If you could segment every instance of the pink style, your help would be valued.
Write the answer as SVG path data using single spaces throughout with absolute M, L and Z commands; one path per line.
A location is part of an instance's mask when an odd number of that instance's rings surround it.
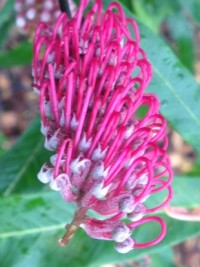
M 40 109 L 42 122 L 41 131 L 45 137 L 45 148 L 51 151 L 55 151 L 55 155 L 51 156 L 49 163 L 45 163 L 38 175 L 38 179 L 43 183 L 48 183 L 53 190 L 58 190 L 66 202 L 73 202 L 77 204 L 77 210 L 71 224 L 66 226 L 66 232 L 60 241 L 60 245 L 65 245 L 73 236 L 79 227 L 83 228 L 90 237 L 97 239 L 114 240 L 117 252 L 126 253 L 135 248 L 143 248 L 155 245 L 163 239 L 166 233 L 166 227 L 163 219 L 151 214 L 163 208 L 172 199 L 172 172 L 169 158 L 166 151 L 168 143 L 166 132 L 166 121 L 159 112 L 159 101 L 155 95 L 144 93 L 152 77 L 152 69 L 144 51 L 141 49 L 139 32 L 136 22 L 132 19 L 126 18 L 120 5 L 114 2 L 109 5 L 107 10 L 103 11 L 101 0 L 95 0 L 92 8 L 86 11 L 89 1 L 82 0 L 74 16 L 70 20 L 64 12 L 58 18 L 52 29 L 42 22 L 37 29 L 34 42 L 33 74 L 34 78 L 33 88 L 40 95 Z M 144 224 L 152 222 L 160 225 L 160 232 L 155 239 L 144 243 L 134 240 L 132 231 Z M 166 193 L 156 207 L 149 207 L 150 197 L 162 191 Z M 141 106 L 149 107 L 147 113 L 142 117 L 138 111 Z M 88 212 L 92 210 L 97 216 L 91 217 Z

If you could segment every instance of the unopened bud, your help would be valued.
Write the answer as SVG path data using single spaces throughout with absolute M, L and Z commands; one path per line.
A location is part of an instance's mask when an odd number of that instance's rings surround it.
M 120 201 L 119 206 L 119 208 L 122 212 L 129 213 L 133 211 L 135 206 L 134 205 L 134 200 L 132 196 L 127 197 L 129 196 L 126 197 Z
M 143 218 L 143 217 L 145 213 L 145 207 L 144 205 L 140 203 L 140 204 L 137 205 L 134 210 L 130 213 L 129 213 L 127 217 L 132 221 L 137 221 Z
M 135 243 L 133 239 L 130 237 L 128 238 L 122 242 L 117 242 L 116 241 L 115 248 L 119 253 L 123 253 L 123 254 L 127 253 L 133 249 L 134 247 L 134 243 Z
M 48 167 L 46 163 L 45 163 L 42 167 L 40 171 L 37 176 L 40 181 L 45 184 L 48 183 L 52 180 L 53 174 L 53 168 Z
M 113 240 L 115 240 L 117 242 L 122 242 L 130 236 L 130 229 L 124 224 L 122 224 L 118 226 L 113 230 L 112 235 Z

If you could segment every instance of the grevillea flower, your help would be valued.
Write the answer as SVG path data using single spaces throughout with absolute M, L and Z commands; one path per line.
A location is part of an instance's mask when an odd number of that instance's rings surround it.
M 57 0 L 15 0 L 15 4 L 14 6 L 16 14 L 16 25 L 21 28 L 29 30 L 35 30 L 39 22 L 43 22 L 48 24 L 50 25 L 54 24 L 59 15 L 61 14 L 59 4 Z M 69 3 L 72 14 L 74 13 L 76 8 L 72 0 L 69 0 Z
M 168 142 L 166 135 L 166 121 L 159 112 L 159 101 L 155 95 L 144 93 L 152 77 L 152 69 L 144 51 L 140 48 L 140 38 L 138 28 L 134 19 L 126 18 L 120 5 L 114 2 L 109 5 L 107 10 L 103 11 L 101 0 L 95 0 L 92 8 L 86 11 L 89 1 L 82 0 L 78 10 L 70 20 L 64 12 L 59 17 L 52 29 L 45 24 L 40 24 L 36 32 L 34 43 L 34 56 L 33 63 L 34 89 L 40 96 L 40 109 L 42 121 L 41 130 L 45 137 L 45 147 L 51 151 L 55 151 L 49 162 L 44 164 L 38 175 L 39 180 L 44 183 L 48 183 L 52 189 L 60 191 L 61 195 L 66 202 L 73 202 L 77 204 L 77 210 L 71 224 L 66 226 L 66 232 L 63 238 L 59 241 L 60 245 L 66 244 L 79 227 L 82 227 L 89 236 L 96 239 L 115 240 L 115 249 L 123 254 L 135 248 L 141 248 L 155 245 L 165 236 L 166 228 L 164 221 L 160 218 L 150 214 L 163 208 L 170 200 L 172 196 L 171 182 L 172 176 L 170 161 L 166 152 Z M 138 227 L 149 222 L 159 223 L 161 229 L 158 237 L 145 243 L 139 243 L 132 237 L 132 231 Z M 156 207 L 149 207 L 148 203 L 151 196 L 162 191 L 167 192 L 165 196 Z M 143 117 L 138 115 L 138 110 L 143 106 L 149 109 Z M 94 218 L 88 215 L 91 210 L 99 215 Z

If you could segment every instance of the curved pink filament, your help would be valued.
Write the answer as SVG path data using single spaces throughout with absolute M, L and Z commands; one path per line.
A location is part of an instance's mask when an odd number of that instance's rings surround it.
M 66 131 L 69 131 L 70 122 L 72 110 L 72 106 L 74 95 L 74 83 L 73 85 L 74 78 L 74 74 L 72 73 L 70 73 L 68 77 L 68 82 L 66 86 L 65 102 L 64 112 L 65 116 L 65 123 Z
M 110 117 L 110 116 L 114 110 L 119 100 L 120 97 L 121 96 L 116 93 L 115 93 L 107 109 L 107 112 L 103 120 L 100 125 L 98 130 L 97 133 L 96 133 L 91 146 L 87 154 L 88 157 L 90 157 L 100 138 L 103 132 Z
M 157 211 L 165 207 L 171 200 L 173 196 L 173 191 L 171 186 L 169 186 L 167 187 L 168 193 L 168 194 L 163 203 L 154 208 L 150 208 L 145 211 L 148 213 L 152 213 Z
M 69 139 L 65 139 L 62 143 L 58 151 L 57 156 L 56 162 L 54 170 L 54 179 L 59 175 L 59 171 L 61 163 L 62 158 L 64 154 L 64 150 L 65 150 L 67 144 L 71 144 L 71 139 L 67 138 Z
M 101 105 L 101 100 L 98 98 L 96 98 L 95 101 L 94 106 L 91 113 L 88 125 L 87 135 L 88 139 L 90 138 L 93 133 L 95 122 L 96 122 L 98 118 L 97 119 L 97 115 Z
M 90 99 L 92 94 L 93 88 L 91 87 L 89 87 L 87 91 L 83 105 L 82 112 L 80 116 L 78 121 L 78 125 L 75 136 L 74 143 L 74 149 L 76 150 L 77 147 L 80 140 L 81 135 L 83 127 L 86 114 L 89 104 Z
M 61 13 L 58 18 L 54 27 L 53 34 L 53 36 L 54 40 L 57 36 L 59 27 L 60 27 L 62 23 L 64 23 L 65 20 L 65 25 L 67 23 L 68 19 L 68 17 L 66 13 Z
M 58 104 L 57 96 L 56 91 L 56 86 L 55 82 L 54 73 L 53 65 L 50 63 L 48 64 L 48 68 L 50 83 L 50 87 L 49 85 L 50 89 L 49 90 L 50 102 L 52 106 L 52 112 L 55 120 L 58 126 L 59 121 Z
M 44 104 L 45 106 L 45 91 L 47 90 L 48 84 L 46 81 L 42 86 L 42 87 L 40 91 L 40 101 L 39 99 L 40 103 L 39 101 L 40 112 L 44 125 L 46 125 L 47 121 L 47 117 L 46 119 Z
M 166 233 L 166 225 L 163 219 L 160 218 L 155 216 L 150 217 L 144 218 L 139 221 L 128 224 L 128 225 L 130 228 L 134 228 L 143 224 L 151 222 L 156 222 L 160 225 L 161 229 L 160 234 L 156 238 L 151 241 L 144 243 L 138 244 L 140 243 L 135 243 L 133 248 L 144 248 L 156 245 L 158 243 L 165 237 Z

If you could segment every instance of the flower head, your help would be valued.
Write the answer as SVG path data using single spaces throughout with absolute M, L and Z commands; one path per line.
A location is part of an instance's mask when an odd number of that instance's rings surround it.
M 53 0 L 15 0 L 15 4 L 14 7 L 16 14 L 16 25 L 21 28 L 28 30 L 35 30 L 40 21 L 48 24 L 50 25 L 54 24 L 59 15 L 61 14 L 58 1 Z M 72 13 L 74 13 L 76 8 L 72 0 L 69 0 L 70 7 L 72 11 Z
M 38 176 L 39 180 L 44 183 L 48 183 L 52 189 L 60 191 L 64 201 L 77 203 L 77 211 L 73 221 L 67 228 L 67 232 L 60 241 L 61 246 L 67 243 L 79 226 L 83 228 L 89 236 L 97 239 L 114 240 L 116 244 L 116 250 L 122 253 L 126 253 L 134 248 L 148 247 L 157 243 L 164 237 L 166 230 L 165 224 L 161 218 L 148 215 L 164 207 L 170 200 L 172 196 L 171 182 L 172 178 L 172 173 L 169 159 L 166 153 L 167 144 L 166 129 L 166 121 L 159 112 L 159 101 L 155 95 L 144 93 L 152 77 L 152 69 L 144 51 L 140 48 L 140 39 L 137 24 L 133 19 L 126 18 L 120 5 L 114 2 L 109 5 L 106 11 L 103 11 L 101 0 L 96 0 L 90 10 L 85 12 L 89 1 L 81 0 L 79 9 L 70 20 L 63 12 L 52 29 L 45 24 L 40 24 L 36 32 L 34 44 L 33 74 L 34 78 L 34 89 L 40 96 L 40 109 L 42 120 L 41 130 L 45 137 L 45 148 L 56 152 L 50 159 L 50 163 L 44 164 Z M 132 230 L 148 222 L 154 222 L 159 224 L 161 228 L 160 233 L 154 240 L 140 244 L 132 238 Z M 163 190 L 167 191 L 165 200 L 156 207 L 147 207 L 149 197 Z M 102 218 L 96 219 L 88 215 L 89 210 L 96 212 Z M 144 116 L 140 116 L 138 110 L 142 107 L 149 109 Z

